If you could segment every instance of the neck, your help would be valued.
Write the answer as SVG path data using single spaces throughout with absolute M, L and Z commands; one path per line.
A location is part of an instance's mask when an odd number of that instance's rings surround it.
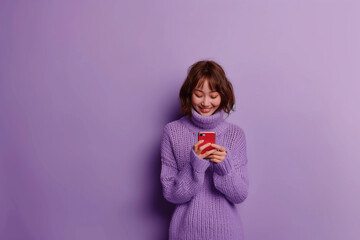
M 228 125 L 223 116 L 225 112 L 223 110 L 219 111 L 216 111 L 213 115 L 209 116 L 205 116 L 201 115 L 193 109 L 192 110 L 192 116 L 190 120 L 188 115 L 183 116 L 180 120 L 188 129 L 196 135 L 201 131 L 212 131 L 217 133 L 215 134 L 221 134 L 226 130 Z
M 224 116 L 224 112 L 221 110 L 216 111 L 216 112 L 209 116 L 206 116 L 202 115 L 199 113 L 193 108 L 192 109 L 192 114 L 191 121 L 196 127 L 204 129 L 212 129 L 216 127 L 222 122 L 224 121 L 223 114 Z

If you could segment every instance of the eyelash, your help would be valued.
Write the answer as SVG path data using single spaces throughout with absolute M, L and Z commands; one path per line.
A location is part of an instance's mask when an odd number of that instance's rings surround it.
M 211 96 L 212 99 L 214 99 L 218 97 L 218 95 L 214 97 Z M 198 98 L 202 97 L 203 96 L 199 96 L 195 94 Z

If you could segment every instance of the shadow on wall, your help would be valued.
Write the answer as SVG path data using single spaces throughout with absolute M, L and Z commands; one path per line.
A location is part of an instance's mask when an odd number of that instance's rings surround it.
M 154 170 L 151 172 L 154 174 L 152 179 L 154 183 L 153 196 L 151 196 L 151 199 L 150 206 L 153 211 L 156 211 L 153 213 L 160 217 L 161 224 L 163 227 L 162 229 L 164 230 L 160 236 L 159 240 L 168 240 L 169 234 L 169 229 L 171 218 L 172 215 L 175 209 L 175 205 L 169 202 L 163 197 L 161 184 L 160 179 L 161 164 L 160 159 L 160 154 L 159 152 L 157 159 L 156 157 L 157 161 L 153 166 Z
M 154 195 L 150 196 L 151 201 L 149 207 L 152 214 L 156 215 L 162 220 L 160 220 L 164 230 L 159 240 L 168 240 L 169 234 L 169 228 L 172 214 L 173 214 L 176 205 L 167 201 L 163 196 L 162 190 L 162 186 L 160 181 L 161 165 L 161 137 L 163 128 L 159 129 L 158 144 L 154 146 L 154 152 L 149 156 L 153 156 L 149 162 L 150 166 L 147 168 L 152 170 L 148 180 L 153 184 L 146 183 L 149 185 L 154 187 L 151 193 Z M 183 116 L 178 111 L 174 111 L 174 109 L 179 109 L 179 105 L 173 104 L 169 111 L 166 111 L 164 115 L 171 116 L 166 122 L 167 123 L 178 119 Z

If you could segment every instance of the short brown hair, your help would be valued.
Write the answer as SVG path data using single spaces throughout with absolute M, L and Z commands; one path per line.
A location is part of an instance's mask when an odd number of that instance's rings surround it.
M 221 98 L 221 102 L 219 107 L 216 111 L 224 110 L 228 115 L 232 111 L 234 111 L 235 97 L 233 90 L 232 84 L 228 79 L 223 69 L 219 64 L 214 61 L 210 60 L 203 60 L 195 63 L 189 67 L 187 72 L 187 76 L 180 90 L 179 96 L 181 104 L 181 108 L 180 110 L 181 114 L 188 115 L 190 119 L 192 115 L 192 105 L 191 100 L 193 91 L 200 81 L 200 87 L 202 87 L 205 79 L 207 79 L 211 90 L 219 92 Z

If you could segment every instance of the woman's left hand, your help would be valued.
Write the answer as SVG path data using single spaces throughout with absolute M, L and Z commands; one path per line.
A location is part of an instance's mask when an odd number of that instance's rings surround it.
M 222 162 L 225 158 L 227 154 L 225 148 L 219 145 L 215 144 L 211 144 L 211 146 L 219 150 L 220 151 L 216 151 L 209 155 L 208 154 L 208 158 L 210 158 L 210 161 L 217 163 L 218 163 Z

